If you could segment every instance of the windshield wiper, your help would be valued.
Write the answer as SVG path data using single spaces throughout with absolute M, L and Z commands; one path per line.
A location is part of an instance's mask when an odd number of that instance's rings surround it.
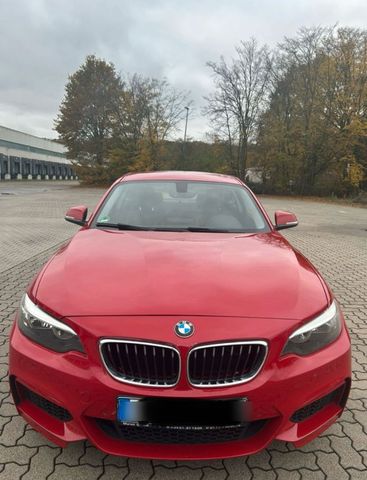
M 171 231 L 178 232 L 187 231 L 186 227 L 182 228 L 168 227 L 155 227 L 135 225 L 119 223 L 97 222 L 95 226 L 100 227 L 113 228 L 121 230 L 142 231 L 167 231 L 167 232 Z
M 119 223 L 98 222 L 96 224 L 97 227 L 115 228 L 121 230 L 144 230 L 142 231 L 152 230 L 152 228 L 148 227 Z
M 231 230 L 218 228 L 197 227 L 186 227 L 185 229 L 186 231 L 195 232 L 202 232 L 221 233 L 231 233 Z
M 191 226 L 187 227 L 152 227 L 136 225 L 127 224 L 119 223 L 97 222 L 96 225 L 98 227 L 113 228 L 120 230 L 145 231 L 164 231 L 183 232 L 187 231 L 192 232 L 200 232 L 223 233 L 231 233 L 231 231 L 227 229 L 200 227 Z

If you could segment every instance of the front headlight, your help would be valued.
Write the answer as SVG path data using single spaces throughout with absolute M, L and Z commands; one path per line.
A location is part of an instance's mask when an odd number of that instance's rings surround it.
M 329 308 L 322 313 L 322 314 L 298 329 L 292 334 L 290 336 L 282 352 L 282 355 L 293 353 L 299 355 L 307 355 L 323 348 L 335 340 L 339 336 L 341 329 L 341 321 L 339 309 L 335 301 L 334 301 Z
M 84 353 L 84 350 L 78 336 L 74 330 L 67 325 L 55 319 L 46 313 L 33 303 L 26 294 L 22 297 L 18 318 L 18 326 L 22 333 L 30 339 L 39 344 L 45 347 L 58 352 L 64 352 L 76 350 Z

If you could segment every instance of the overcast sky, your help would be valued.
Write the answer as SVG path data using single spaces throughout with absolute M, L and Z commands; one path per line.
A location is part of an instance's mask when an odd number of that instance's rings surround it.
M 88 54 L 94 54 L 114 63 L 119 72 L 137 73 L 158 78 L 166 77 L 176 88 L 190 91 L 196 107 L 196 116 L 189 118 L 188 135 L 195 138 L 203 138 L 209 127 L 206 120 L 200 116 L 203 95 L 208 94 L 212 88 L 210 72 L 205 62 L 218 59 L 222 55 L 230 59 L 238 42 L 254 36 L 261 42 L 273 46 L 285 36 L 293 36 L 300 26 L 329 25 L 336 24 L 367 28 L 367 0 L 138 0 L 0 0 L 0 125 L 51 138 L 57 136 L 53 128 L 53 122 L 63 95 L 67 76 L 76 70 Z

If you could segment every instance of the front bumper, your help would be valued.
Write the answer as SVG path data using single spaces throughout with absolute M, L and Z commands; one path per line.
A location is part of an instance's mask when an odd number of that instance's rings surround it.
M 305 444 L 331 425 L 342 413 L 349 392 L 351 372 L 351 359 L 349 335 L 344 327 L 338 339 L 320 352 L 304 357 L 292 355 L 279 359 L 282 342 L 269 342 L 272 347 L 260 374 L 248 383 L 228 387 L 200 389 L 190 386 L 184 376 L 174 388 L 156 388 L 131 385 L 118 382 L 106 372 L 98 355 L 96 345 L 98 338 L 86 341 L 88 355 L 72 352 L 61 354 L 50 351 L 32 342 L 23 336 L 15 322 L 11 335 L 9 368 L 12 391 L 18 411 L 34 428 L 58 445 L 65 446 L 70 442 L 87 438 L 99 449 L 109 454 L 132 457 L 166 459 L 200 459 L 225 458 L 253 454 L 263 449 L 274 439 L 292 442 L 297 446 Z M 123 439 L 104 426 L 115 425 L 117 396 L 214 399 L 247 398 L 250 407 L 249 420 L 253 425 L 261 423 L 261 429 L 253 428 L 252 434 L 235 441 L 216 441 L 212 443 L 185 443 L 185 448 L 179 443 L 155 443 Z M 36 400 L 37 396 L 62 409 L 70 413 L 71 419 L 54 416 Z M 339 393 L 323 404 L 321 399 L 338 389 Z M 296 411 L 313 404 L 297 417 L 293 417 Z M 188 347 L 180 346 L 181 355 L 187 356 Z M 36 395 L 32 398 L 24 394 L 24 387 Z M 305 411 L 311 411 L 311 415 L 304 416 Z

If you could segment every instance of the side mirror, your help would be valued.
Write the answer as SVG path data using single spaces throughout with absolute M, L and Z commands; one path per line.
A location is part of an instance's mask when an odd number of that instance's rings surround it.
M 72 207 L 67 211 L 65 216 L 65 220 L 69 222 L 74 223 L 81 226 L 85 225 L 88 211 L 87 207 L 83 205 L 79 206 Z
M 296 215 L 290 212 L 282 211 L 276 211 L 275 214 L 275 228 L 276 230 L 280 230 L 297 226 L 298 225 L 298 221 Z

